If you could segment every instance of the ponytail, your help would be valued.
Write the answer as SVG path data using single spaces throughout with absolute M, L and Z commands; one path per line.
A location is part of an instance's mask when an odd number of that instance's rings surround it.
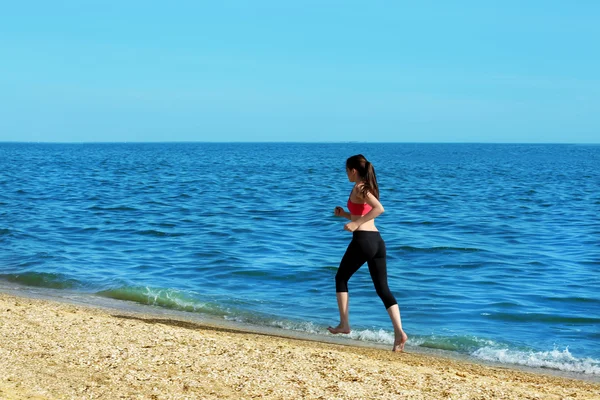
M 366 172 L 364 178 L 363 193 L 363 197 L 366 197 L 367 192 L 370 192 L 375 198 L 379 199 L 379 191 L 374 166 L 368 161 L 365 162 L 365 168 Z
M 379 199 L 379 190 L 374 167 L 362 154 L 358 154 L 347 159 L 346 163 L 346 167 L 350 169 L 356 169 L 363 183 L 361 194 L 366 199 L 367 193 L 371 193 L 375 198 Z

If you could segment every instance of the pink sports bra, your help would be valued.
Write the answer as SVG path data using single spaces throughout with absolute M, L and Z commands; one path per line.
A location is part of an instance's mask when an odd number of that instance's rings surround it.
M 357 215 L 362 216 L 367 214 L 368 212 L 372 210 L 372 207 L 367 203 L 355 203 L 351 201 L 349 196 L 349 198 L 347 204 L 348 209 L 351 215 Z

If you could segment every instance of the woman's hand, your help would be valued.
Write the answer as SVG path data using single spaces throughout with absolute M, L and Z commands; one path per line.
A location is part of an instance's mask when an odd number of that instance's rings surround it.
M 336 206 L 334 210 L 334 215 L 337 216 L 344 216 L 344 209 L 340 206 Z
M 346 231 L 353 232 L 357 230 L 360 225 L 357 223 L 353 221 L 345 225 L 344 228 Z

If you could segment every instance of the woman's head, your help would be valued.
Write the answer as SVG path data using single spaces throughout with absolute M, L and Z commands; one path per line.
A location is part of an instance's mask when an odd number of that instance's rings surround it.
M 363 183 L 362 193 L 364 197 L 368 193 L 370 193 L 379 199 L 379 191 L 375 171 L 373 165 L 361 154 L 360 154 L 349 157 L 346 161 L 346 168 L 350 178 L 351 174 L 356 176 L 356 181 Z

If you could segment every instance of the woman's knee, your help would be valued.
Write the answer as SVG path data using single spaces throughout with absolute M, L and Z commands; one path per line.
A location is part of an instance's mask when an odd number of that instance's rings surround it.
M 382 300 L 387 311 L 391 306 L 398 304 L 397 301 L 394 296 L 390 293 L 389 296 L 383 297 L 382 296 Z
M 393 305 L 397 304 L 397 302 L 394 296 L 389 289 L 390 288 L 386 285 L 375 285 L 376 292 L 384 304 L 386 309 L 392 306 Z
M 338 270 L 338 272 L 335 276 L 336 292 L 347 292 L 348 288 L 347 284 L 349 279 L 350 278 L 344 275 L 346 274 L 341 274 Z
M 379 296 L 381 299 L 386 309 L 387 309 L 392 306 L 397 304 L 397 302 L 395 298 L 392 293 L 388 291 L 387 293 L 382 294 Z

